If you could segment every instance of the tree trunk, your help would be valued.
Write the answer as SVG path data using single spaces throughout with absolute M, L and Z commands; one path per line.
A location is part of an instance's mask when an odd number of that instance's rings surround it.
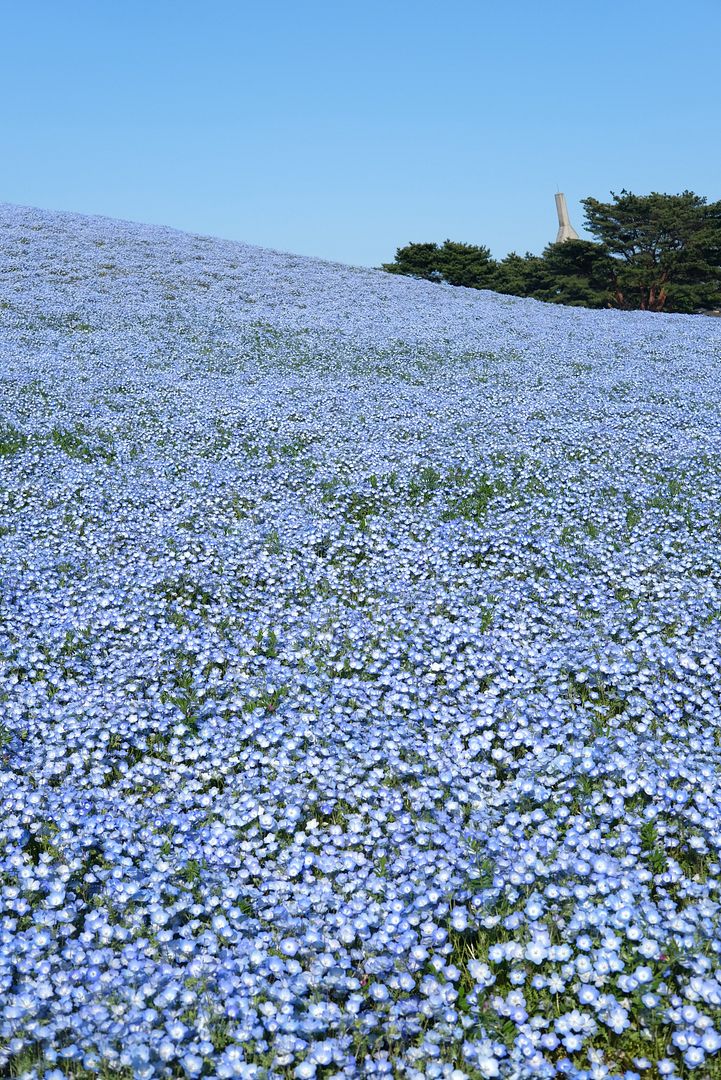
M 654 302 L 650 310 L 658 312 L 662 311 L 665 305 L 668 293 L 667 285 L 668 277 L 668 271 L 664 270 L 661 275 L 658 283 L 657 290 L 654 286 Z

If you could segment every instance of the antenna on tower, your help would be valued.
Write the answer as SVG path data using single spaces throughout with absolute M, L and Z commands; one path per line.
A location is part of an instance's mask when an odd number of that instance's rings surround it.
M 558 217 L 559 227 L 555 243 L 561 243 L 570 240 L 578 240 L 579 236 L 571 224 L 568 212 L 565 195 L 558 191 L 555 195 L 556 206 Z

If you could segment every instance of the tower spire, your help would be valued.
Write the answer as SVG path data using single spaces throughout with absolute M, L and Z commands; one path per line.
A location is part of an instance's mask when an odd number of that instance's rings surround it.
M 559 227 L 555 243 L 560 243 L 569 240 L 578 240 L 579 236 L 571 224 L 568 212 L 565 195 L 561 192 L 555 193 L 555 199 L 559 223 Z

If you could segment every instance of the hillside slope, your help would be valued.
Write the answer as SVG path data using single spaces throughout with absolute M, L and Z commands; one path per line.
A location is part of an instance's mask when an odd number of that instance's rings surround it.
M 665 1075 L 718 1067 L 721 1032 L 719 898 L 721 829 L 721 323 L 707 318 L 577 310 L 414 281 L 147 226 L 0 205 L 0 906 L 0 1071 L 14 1075 L 172 1076 L 650 1076 L 651 1063 L 668 1060 Z

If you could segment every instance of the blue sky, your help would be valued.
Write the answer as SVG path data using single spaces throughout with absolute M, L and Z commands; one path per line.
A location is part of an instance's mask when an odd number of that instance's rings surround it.
M 377 265 L 407 241 L 453 239 L 487 244 L 498 257 L 510 250 L 540 250 L 555 234 L 554 190 L 566 191 L 573 223 L 581 230 L 579 198 L 627 188 L 639 192 L 691 190 L 721 199 L 721 94 L 718 83 L 721 0 L 647 1 L 612 5 L 576 0 L 435 0 L 333 0 L 167 2 L 163 0 L 2 0 L 0 201 L 107 215 L 163 224 L 356 264 Z

